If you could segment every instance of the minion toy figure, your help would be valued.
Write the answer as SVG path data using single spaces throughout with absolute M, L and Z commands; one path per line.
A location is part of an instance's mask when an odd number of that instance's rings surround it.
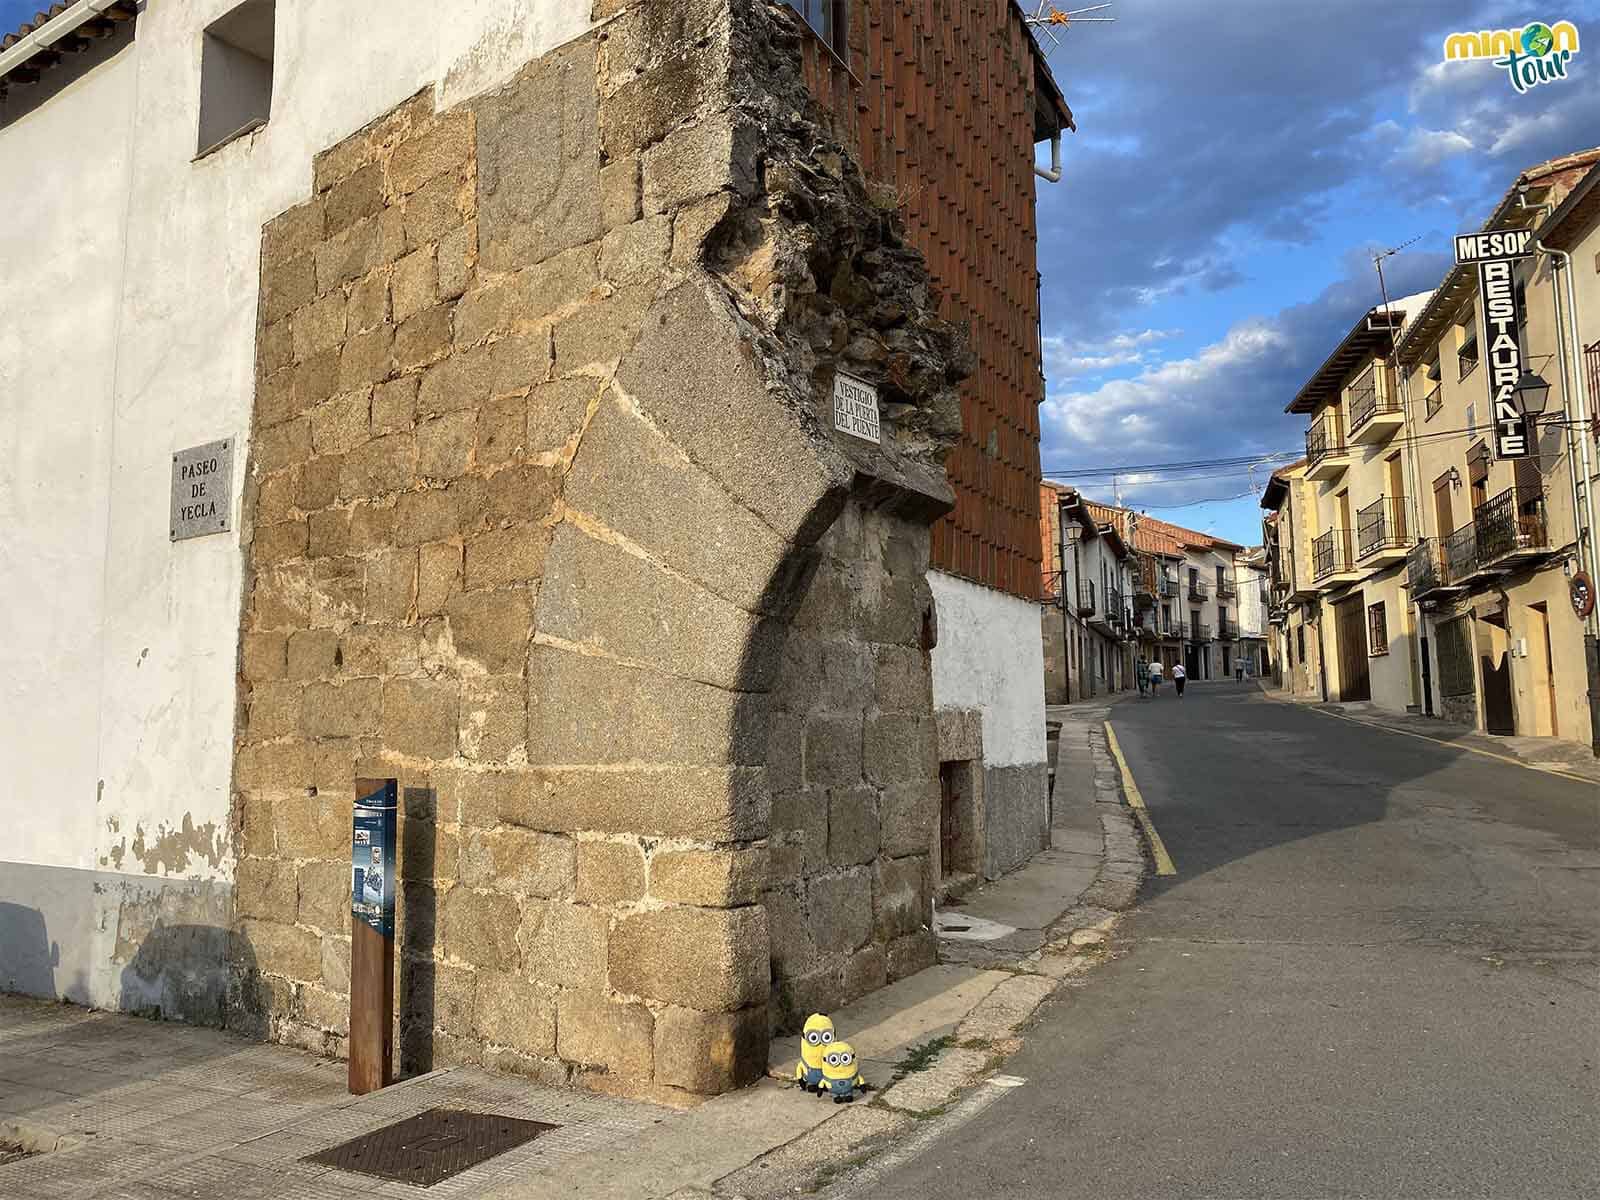
M 805 1022 L 803 1029 L 800 1061 L 796 1066 L 795 1080 L 807 1091 L 816 1090 L 820 1093 L 826 1090 L 824 1082 L 824 1055 L 835 1038 L 834 1024 L 828 1016 L 821 1014 L 812 1014 Z
M 835 1042 L 827 1053 L 823 1055 L 824 1093 L 831 1094 L 835 1103 L 844 1103 L 853 1100 L 856 1092 L 865 1089 L 866 1081 L 859 1073 L 856 1066 L 856 1054 L 848 1042 Z

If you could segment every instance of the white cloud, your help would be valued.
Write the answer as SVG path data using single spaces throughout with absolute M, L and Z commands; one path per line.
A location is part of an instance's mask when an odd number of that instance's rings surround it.
M 1098 374 L 1128 366 L 1142 365 L 1160 354 L 1158 344 L 1181 334 L 1181 330 L 1144 329 L 1137 331 L 1123 331 L 1104 338 L 1075 342 L 1060 336 L 1047 336 L 1043 339 L 1046 371 L 1051 378 L 1060 378 Z
M 1459 131 L 1453 130 L 1413 128 L 1395 154 L 1395 160 L 1408 168 L 1422 170 L 1430 169 L 1455 156 L 1471 152 L 1474 148 L 1473 142 Z
M 1048 396 L 1041 409 L 1047 443 L 1071 445 L 1087 459 L 1092 459 L 1095 448 L 1146 445 L 1153 449 L 1170 444 L 1166 440 L 1215 403 L 1214 391 L 1221 382 L 1241 370 L 1268 358 L 1285 345 L 1285 335 L 1272 323 L 1255 319 L 1235 325 L 1220 341 L 1206 346 L 1195 355 L 1147 367 L 1133 378 L 1108 381 L 1093 389 Z

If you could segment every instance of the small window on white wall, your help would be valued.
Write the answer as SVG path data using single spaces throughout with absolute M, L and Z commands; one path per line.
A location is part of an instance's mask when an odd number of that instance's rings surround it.
M 197 155 L 204 155 L 265 124 L 270 119 L 273 83 L 275 0 L 247 0 L 206 28 L 202 41 L 200 105 Z

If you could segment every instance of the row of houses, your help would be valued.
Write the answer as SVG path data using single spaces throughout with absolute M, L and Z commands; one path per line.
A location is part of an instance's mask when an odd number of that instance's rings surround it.
M 1267 672 L 1267 568 L 1263 551 L 1162 521 L 1134 509 L 1090 501 L 1076 489 L 1047 481 L 1041 487 L 1041 537 L 1044 563 L 1041 628 L 1048 704 L 1066 704 L 1135 687 L 1136 660 L 1162 663 L 1169 669 L 1181 663 L 1192 679 L 1230 678 L 1241 669 L 1252 678 Z
M 1594 506 L 1597 454 L 1594 402 L 1600 391 L 1600 148 L 1547 161 L 1519 176 L 1483 225 L 1483 232 L 1532 229 L 1526 256 L 1514 260 L 1506 299 L 1485 305 L 1475 267 L 1458 265 L 1433 290 L 1383 303 L 1363 314 L 1287 407 L 1306 418 L 1305 458 L 1275 472 L 1264 494 L 1264 539 L 1271 576 L 1274 671 L 1293 694 L 1438 716 L 1491 733 L 1545 736 L 1597 744 L 1591 697 L 1597 693 Z M 1505 428 L 1493 402 L 1509 369 L 1522 417 Z

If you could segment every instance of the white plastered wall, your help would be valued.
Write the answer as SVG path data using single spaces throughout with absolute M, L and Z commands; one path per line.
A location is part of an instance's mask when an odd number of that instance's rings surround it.
M 0 875 L 18 863 L 0 903 L 28 909 L 30 887 L 59 901 L 48 942 L 58 944 L 57 992 L 115 1006 L 118 975 L 104 966 L 119 929 L 115 887 L 84 886 L 96 910 L 71 912 L 58 893 L 78 887 L 38 871 L 84 871 L 149 880 L 229 881 L 228 825 L 241 579 L 240 506 L 252 402 L 261 225 L 311 193 L 313 157 L 427 86 L 441 108 L 501 83 L 529 60 L 587 31 L 589 5 L 572 0 L 390 0 L 377 8 L 334 0 L 299 0 L 277 4 L 272 113 L 267 125 L 196 162 L 202 31 L 237 0 L 162 0 L 141 11 L 132 45 L 0 130 L 0 277 L 9 300 L 0 328 L 0 417 L 7 469 L 0 481 L 0 561 L 12 580 L 10 638 L 0 653 L 0 756 L 11 776 L 0 794 Z M 170 466 L 173 451 L 225 437 L 234 443 L 233 532 L 175 543 L 168 541 Z

